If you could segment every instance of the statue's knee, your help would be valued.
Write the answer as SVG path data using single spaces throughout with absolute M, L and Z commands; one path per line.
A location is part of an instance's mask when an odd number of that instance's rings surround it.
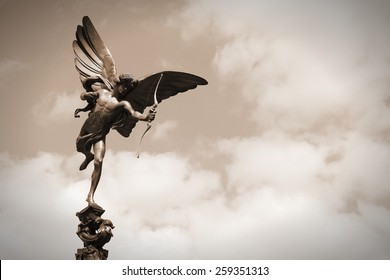
M 103 159 L 101 158 L 95 158 L 94 161 L 94 165 L 96 168 L 100 168 L 101 167 L 103 163 Z

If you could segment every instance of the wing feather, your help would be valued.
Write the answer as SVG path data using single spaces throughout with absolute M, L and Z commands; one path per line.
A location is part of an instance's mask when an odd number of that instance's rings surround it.
M 86 37 L 85 31 L 83 27 L 79 25 L 76 32 L 76 37 L 78 44 L 83 51 L 93 64 L 101 66 L 102 70 L 104 68 L 104 64 L 100 57 L 98 57 L 93 49 L 93 46 L 90 45 Z
M 81 62 L 89 68 L 93 69 L 97 72 L 101 72 L 102 70 L 102 65 L 101 65 L 94 63 L 92 59 L 83 51 L 79 45 L 78 41 L 74 40 L 76 41 L 73 41 L 73 48 L 76 58 L 78 58 L 80 62 Z
M 85 32 L 86 38 L 96 55 L 103 61 L 104 65 L 105 75 L 104 75 L 111 83 L 115 79 L 117 74 L 116 71 L 115 63 L 111 54 L 109 50 L 106 46 L 98 33 L 89 18 L 85 16 L 83 19 L 83 24 Z
M 82 72 L 83 76 L 89 77 L 98 76 L 99 74 L 100 73 L 93 70 L 86 66 L 76 58 L 75 59 L 75 63 L 76 69 L 80 72 Z
M 78 25 L 76 31 L 76 39 L 72 44 L 75 55 L 75 64 L 76 68 L 79 73 L 82 80 L 93 77 L 100 77 L 108 88 L 111 88 L 117 75 L 115 63 L 109 50 L 105 45 L 88 16 L 84 16 L 82 22 L 83 25 Z

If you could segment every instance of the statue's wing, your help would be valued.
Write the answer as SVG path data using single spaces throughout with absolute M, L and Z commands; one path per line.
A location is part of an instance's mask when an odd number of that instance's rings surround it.
M 73 48 L 75 55 L 75 66 L 80 75 L 80 78 L 84 87 L 88 84 L 87 80 L 91 80 L 91 78 L 97 78 L 103 81 L 102 86 L 105 86 L 111 90 L 117 74 L 115 64 L 112 56 L 109 50 L 105 45 L 88 16 L 83 16 L 82 25 L 78 25 L 76 32 L 76 40 L 73 41 Z
M 189 73 L 170 71 L 166 71 L 162 72 L 156 73 L 139 80 L 137 86 L 128 94 L 126 98 L 130 103 L 135 111 L 143 113 L 146 107 L 154 105 L 154 94 L 157 84 L 158 86 L 156 93 L 156 98 L 158 103 L 170 97 L 197 87 L 199 85 L 207 85 L 208 82 L 204 79 L 198 76 Z M 128 137 L 138 121 L 124 113 L 121 126 L 116 128 L 121 135 Z M 158 82 L 162 73 L 162 76 L 159 85 Z

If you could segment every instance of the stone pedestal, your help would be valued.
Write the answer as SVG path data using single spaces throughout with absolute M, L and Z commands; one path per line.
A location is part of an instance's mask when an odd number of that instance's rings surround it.
M 104 249 L 103 250 L 103 246 L 110 241 L 111 237 L 113 236 L 112 231 L 114 227 L 111 221 L 106 219 L 101 218 L 101 216 L 105 211 L 103 208 L 96 204 L 92 204 L 83 209 L 75 214 L 79 218 L 80 222 L 78 227 L 77 234 L 84 244 L 84 248 L 78 249 L 76 255 L 75 253 L 76 260 L 106 260 L 108 256 L 108 250 Z

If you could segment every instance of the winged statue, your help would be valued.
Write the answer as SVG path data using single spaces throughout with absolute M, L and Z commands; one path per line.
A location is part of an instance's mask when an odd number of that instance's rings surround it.
M 77 25 L 76 38 L 73 42 L 74 57 L 75 66 L 79 74 L 82 85 L 85 90 L 79 97 L 87 103 L 86 107 L 77 109 L 73 115 L 78 118 L 80 112 L 89 112 L 76 141 L 77 151 L 85 154 L 85 159 L 80 166 L 80 170 L 84 170 L 93 160 L 94 168 L 92 174 L 90 190 L 86 199 L 89 205 L 97 205 L 94 200 L 94 195 L 101 176 L 103 160 L 106 148 L 106 136 L 112 128 L 125 137 L 129 137 L 133 129 L 140 120 L 148 123 L 148 129 L 156 114 L 156 108 L 160 102 L 170 97 L 208 83 L 205 79 L 192 74 L 174 71 L 165 71 L 153 74 L 137 80 L 130 74 L 118 74 L 114 60 L 110 52 L 96 30 L 89 17 L 85 16 L 82 20 L 82 25 Z M 147 113 L 143 113 L 147 107 L 152 107 Z

